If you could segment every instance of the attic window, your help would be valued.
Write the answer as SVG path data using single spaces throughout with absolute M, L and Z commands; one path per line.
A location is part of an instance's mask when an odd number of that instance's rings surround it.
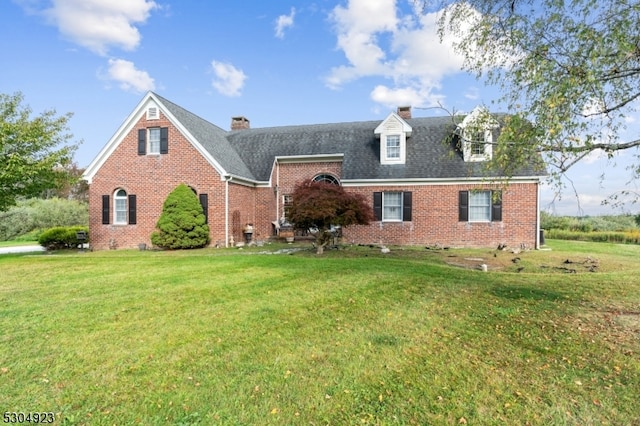
M 147 120 L 154 120 L 159 119 L 159 111 L 157 107 L 149 107 L 147 110 Z

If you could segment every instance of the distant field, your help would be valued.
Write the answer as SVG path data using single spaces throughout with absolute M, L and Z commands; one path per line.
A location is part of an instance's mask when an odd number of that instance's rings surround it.
M 431 424 L 632 425 L 640 422 L 640 246 L 547 240 L 551 251 L 439 250 L 393 248 L 386 256 L 374 247 L 350 247 L 317 257 L 309 249 L 287 254 L 266 254 L 297 246 L 275 245 L 249 249 L 208 249 L 176 252 L 116 251 L 0 256 L 0 407 L 3 412 L 54 412 L 57 424 L 72 425 L 238 425 L 344 425 Z M 478 270 L 485 263 L 488 273 Z

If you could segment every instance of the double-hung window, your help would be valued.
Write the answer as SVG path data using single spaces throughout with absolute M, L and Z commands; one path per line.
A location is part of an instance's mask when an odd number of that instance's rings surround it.
M 124 189 L 117 189 L 113 194 L 113 201 L 110 195 L 102 195 L 102 224 L 108 225 L 112 223 L 116 225 L 136 224 L 137 212 L 137 200 L 136 195 L 127 193 Z
M 373 197 L 374 215 L 376 221 L 389 222 L 407 222 L 412 220 L 412 192 L 389 191 L 387 192 L 374 192 Z
M 114 195 L 114 224 L 127 224 L 127 195 L 124 190 L 120 189 Z
M 491 221 L 491 191 L 478 191 L 469 193 L 469 222 L 486 222 Z
M 383 210 L 382 221 L 402 221 L 402 192 L 383 192 Z
M 401 140 L 400 135 L 386 135 L 386 160 L 399 160 L 401 156 Z
M 479 190 L 477 191 L 460 191 L 459 196 L 459 221 L 470 222 L 489 222 L 502 221 L 502 191 Z
M 153 127 L 149 128 L 138 129 L 138 155 L 157 155 L 168 154 L 169 143 L 168 138 L 168 127 Z
M 150 128 L 149 131 L 148 154 L 160 154 L 160 128 Z

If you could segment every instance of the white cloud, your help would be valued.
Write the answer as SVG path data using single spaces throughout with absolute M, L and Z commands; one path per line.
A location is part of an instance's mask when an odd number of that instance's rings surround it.
M 437 13 L 429 13 L 423 14 L 416 9 L 403 12 L 397 4 L 397 0 L 349 0 L 346 6 L 336 6 L 331 14 L 337 38 L 337 47 L 344 52 L 348 64 L 332 68 L 325 81 L 328 87 L 336 90 L 351 81 L 364 77 L 383 77 L 390 80 L 389 86 L 378 86 L 372 90 L 371 96 L 374 101 L 390 107 L 396 106 L 403 101 L 419 107 L 432 106 L 442 101 L 443 97 L 439 92 L 443 77 L 462 71 L 463 58 L 453 52 L 453 46 L 457 39 L 447 34 L 441 42 L 437 32 Z
M 114 46 L 130 51 L 135 49 L 139 45 L 141 36 L 135 25 L 144 23 L 150 15 L 151 10 L 158 7 L 154 1 L 150 0 L 52 0 L 52 6 L 41 12 L 67 39 L 100 55 L 106 55 L 110 46 Z
M 280 39 L 284 38 L 284 33 L 285 29 L 293 26 L 294 22 L 295 12 L 295 8 L 291 8 L 291 11 L 289 15 L 281 15 L 277 18 L 275 28 L 275 36 Z
M 211 65 L 215 77 L 211 85 L 220 93 L 226 96 L 232 97 L 239 96 L 244 86 L 244 83 L 247 77 L 242 70 L 236 68 L 230 64 L 216 61 L 212 61 Z
M 155 89 L 155 83 L 153 78 L 151 78 L 147 72 L 136 69 L 134 64 L 132 62 L 121 59 L 110 59 L 109 61 L 108 78 L 118 82 L 121 89 L 127 91 L 139 93 Z

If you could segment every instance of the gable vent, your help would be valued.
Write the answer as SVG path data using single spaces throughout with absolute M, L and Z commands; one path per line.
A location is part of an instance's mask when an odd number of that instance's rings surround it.
M 159 119 L 159 112 L 157 107 L 149 107 L 147 110 L 147 120 L 150 120 Z

